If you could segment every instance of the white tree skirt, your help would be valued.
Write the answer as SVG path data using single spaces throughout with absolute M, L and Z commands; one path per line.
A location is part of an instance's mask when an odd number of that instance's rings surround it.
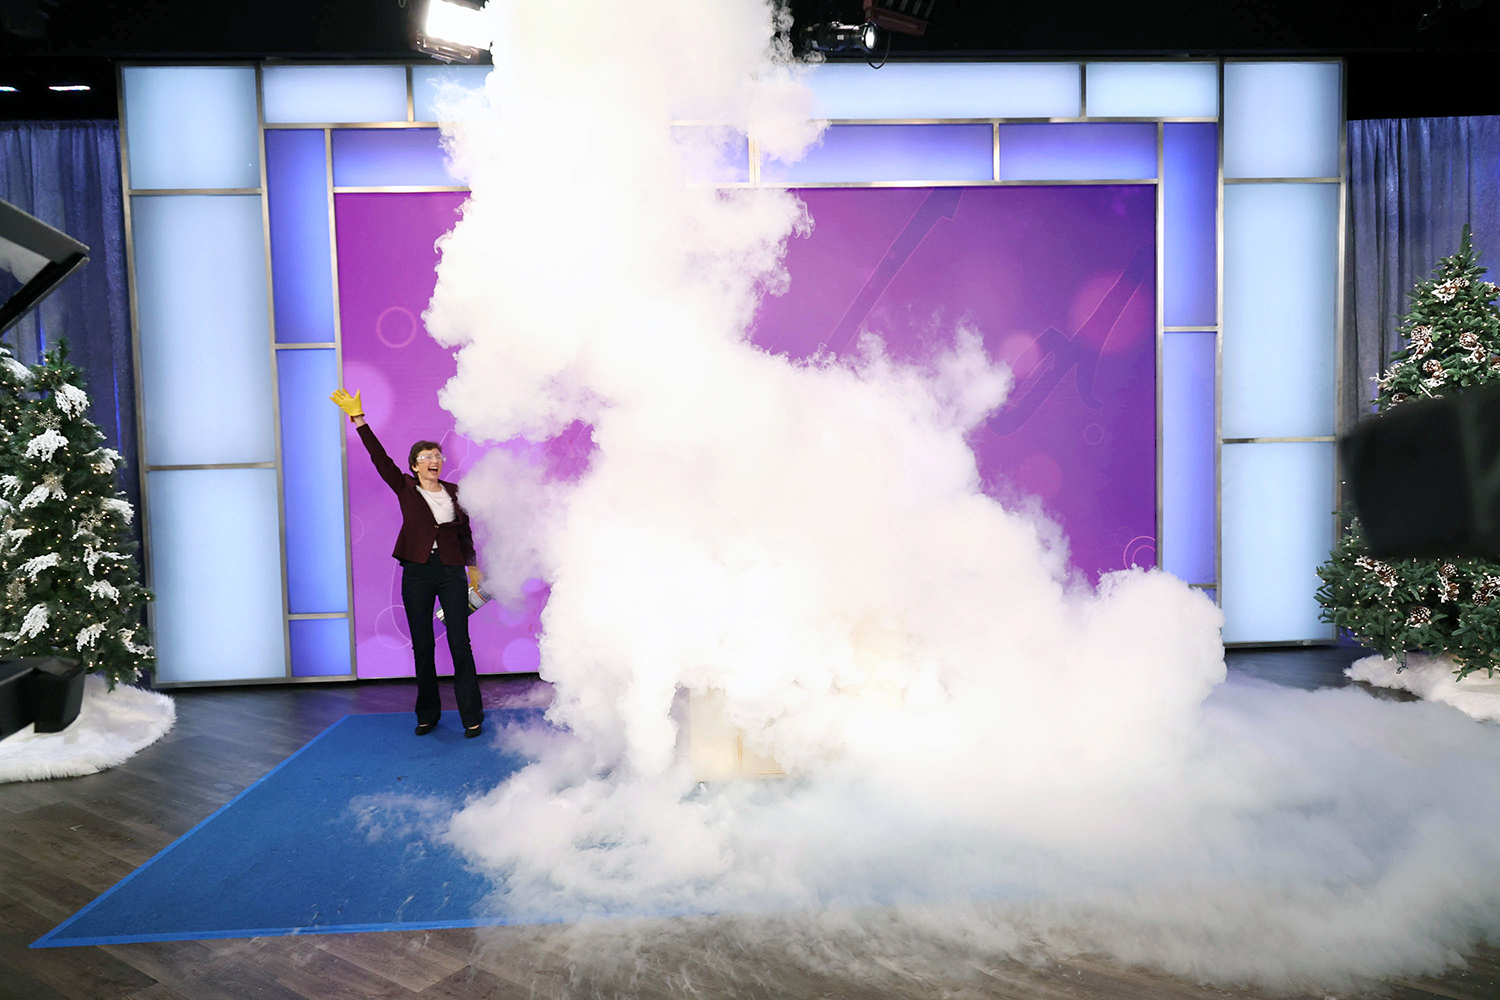
M 1406 690 L 1426 699 L 1452 705 L 1477 720 L 1500 722 L 1500 671 L 1492 679 L 1483 671 L 1476 671 L 1460 681 L 1455 679 L 1453 661 L 1446 657 L 1412 654 L 1407 657 L 1407 668 L 1398 672 L 1399 662 L 1376 655 L 1355 661 L 1344 673 L 1351 679 L 1382 687 Z
M 34 780 L 91 774 L 123 762 L 167 733 L 175 723 L 175 705 L 171 697 L 120 684 L 111 693 L 102 675 L 87 676 L 80 714 L 74 723 L 60 733 L 36 734 L 31 725 L 0 741 L 0 782 Z

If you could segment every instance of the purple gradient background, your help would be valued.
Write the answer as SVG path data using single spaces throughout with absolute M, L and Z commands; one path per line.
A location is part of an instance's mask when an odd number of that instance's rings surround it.
M 483 451 L 453 430 L 452 416 L 438 405 L 437 392 L 455 372 L 453 354 L 430 339 L 419 319 L 435 289 L 436 240 L 456 223 L 463 192 L 335 194 L 344 386 L 361 392 L 368 421 L 397 465 L 403 465 L 411 443 L 422 438 L 440 441 L 447 460 L 442 478 L 459 482 Z M 347 434 L 357 677 L 366 678 L 414 675 L 409 635 L 400 598 L 400 564 L 390 555 L 401 523 L 395 496 L 378 476 L 352 425 Z M 480 673 L 535 671 L 540 660 L 535 639 L 547 590 L 539 585 L 522 606 L 507 608 L 492 600 L 470 618 L 471 642 Z M 440 675 L 453 672 L 442 624 L 438 624 L 437 662 Z
M 861 326 L 881 336 L 894 358 L 923 358 L 949 343 L 959 322 L 978 328 L 992 357 L 1010 364 L 1017 376 L 1011 399 L 1040 400 L 1033 416 L 1008 434 L 983 426 L 971 438 L 987 493 L 1003 500 L 1018 491 L 1039 497 L 1069 535 L 1074 565 L 1096 578 L 1100 572 L 1156 563 L 1155 189 L 1152 185 L 799 189 L 815 223 L 810 237 L 790 241 L 786 263 L 792 279 L 787 295 L 765 300 L 756 319 L 754 340 L 769 350 L 803 358 L 823 346 L 839 354 L 850 349 Z M 1037 342 L 1049 328 L 1072 339 L 1098 309 L 1101 315 L 1076 341 L 1100 348 L 1091 388 L 1100 408 L 1089 408 L 1079 390 L 1079 366 L 1068 366 L 1050 392 L 1041 392 L 1060 359 Z M 1105 324 L 1115 311 L 1101 304 L 1134 257 L 1141 281 L 1113 323 Z
M 1155 564 L 1155 188 L 1149 185 L 1016 187 L 800 189 L 815 221 L 814 232 L 788 246 L 789 292 L 763 303 L 754 323 L 753 340 L 768 350 L 801 359 L 819 349 L 848 352 L 861 328 L 881 335 L 896 358 L 921 359 L 949 344 L 959 321 L 980 330 L 991 355 L 1012 365 L 1018 378 L 1011 398 L 1027 400 L 1025 421 L 1005 414 L 971 438 L 987 493 L 1005 500 L 1019 492 L 1038 496 L 1070 536 L 1074 564 L 1092 577 L 1114 568 Z M 349 194 L 335 195 L 344 386 L 361 390 L 368 420 L 398 464 L 416 438 L 440 439 L 448 462 L 443 478 L 460 481 L 482 450 L 452 430 L 452 418 L 437 405 L 437 392 L 454 372 L 453 356 L 428 338 L 419 318 L 435 287 L 436 240 L 455 223 L 463 193 Z M 410 645 L 399 597 L 400 566 L 389 554 L 399 526 L 397 505 L 351 430 L 348 440 L 357 672 L 362 678 L 412 675 Z M 474 651 L 480 672 L 524 672 L 537 667 L 536 635 L 547 589 L 538 582 L 522 607 L 485 606 L 470 619 Z M 1097 409 L 1085 400 L 1078 378 L 1097 357 L 1090 385 Z M 440 673 L 452 673 L 440 626 L 437 657 Z

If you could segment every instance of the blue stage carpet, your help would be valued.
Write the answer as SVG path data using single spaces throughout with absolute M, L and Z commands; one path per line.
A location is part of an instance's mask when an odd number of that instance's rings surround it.
M 32 945 L 39 948 L 136 942 L 474 926 L 501 921 L 477 916 L 479 903 L 493 886 L 431 835 L 465 798 L 488 790 L 526 763 L 522 758 L 500 754 L 491 744 L 493 729 L 506 724 L 538 724 L 542 716 L 538 708 L 488 711 L 485 737 L 467 741 L 452 713 L 434 734 L 415 738 L 411 713 L 345 716 L 158 855 Z

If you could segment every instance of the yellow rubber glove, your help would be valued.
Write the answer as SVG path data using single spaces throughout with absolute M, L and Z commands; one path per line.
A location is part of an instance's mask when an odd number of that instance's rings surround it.
M 351 418 L 363 416 L 361 393 L 357 392 L 351 396 L 345 389 L 339 387 L 329 398 L 347 415 Z

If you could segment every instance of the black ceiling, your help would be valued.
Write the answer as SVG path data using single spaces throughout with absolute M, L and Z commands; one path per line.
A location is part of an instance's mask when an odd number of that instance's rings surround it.
M 1500 0 L 1220 0 L 1140 0 L 1136 3 L 1072 0 L 1024 4 L 979 0 L 938 0 L 925 38 L 894 37 L 890 58 L 983 58 L 1050 55 L 1153 55 L 1320 54 L 1347 57 L 1349 117 L 1402 117 L 1500 113 L 1500 88 L 1492 84 L 1500 38 Z M 0 94 L 0 117 L 105 117 L 114 114 L 113 61 L 204 58 L 413 59 L 406 35 L 407 7 L 397 0 L 218 0 L 0 0 L 0 85 L 18 86 L 18 94 Z M 860 0 L 791 0 L 797 26 L 822 21 L 861 21 Z M 67 78 L 95 87 L 87 94 L 53 94 L 44 87 Z M 578 45 L 609 44 L 580 25 Z M 653 0 L 634 0 L 644 18 L 650 16 Z

